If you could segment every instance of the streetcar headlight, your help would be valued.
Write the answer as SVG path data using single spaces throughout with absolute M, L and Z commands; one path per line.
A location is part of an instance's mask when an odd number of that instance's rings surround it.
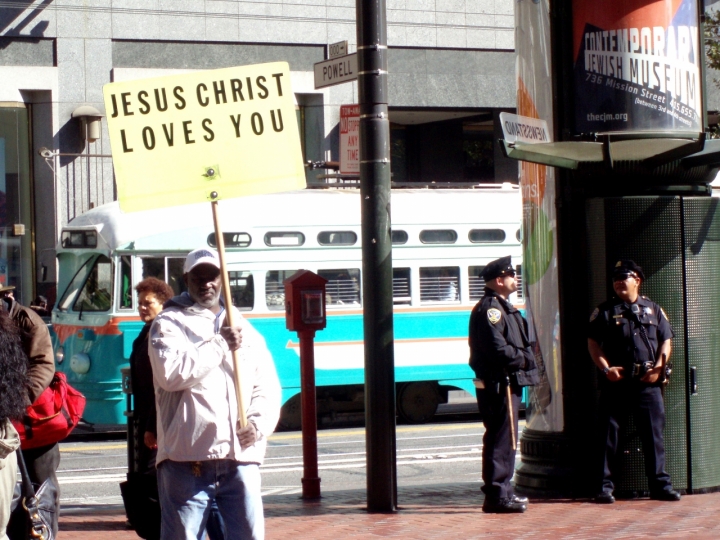
M 88 355 L 84 353 L 75 353 L 71 358 L 70 363 L 70 367 L 72 371 L 78 374 L 85 374 L 89 372 L 90 366 L 90 359 Z
M 60 346 L 55 353 L 55 359 L 58 364 L 60 364 L 63 362 L 65 354 L 64 353 L 64 349 Z

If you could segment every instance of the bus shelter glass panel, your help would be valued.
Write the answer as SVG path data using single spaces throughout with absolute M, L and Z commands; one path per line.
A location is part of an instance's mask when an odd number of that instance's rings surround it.
M 112 276 L 112 263 L 110 259 L 104 255 L 100 255 L 96 260 L 79 295 L 73 306 L 74 311 L 97 312 L 102 312 L 109 311 L 112 303 L 112 289 L 113 285 Z
M 420 268 L 420 296 L 421 302 L 455 302 L 459 301 L 459 279 L 460 271 L 459 267 L 449 267 L 430 267 Z
M 393 305 L 409 305 L 411 302 L 411 268 L 393 268 Z
M 318 275 L 328 280 L 326 286 L 326 305 L 331 306 L 356 305 L 360 305 L 360 269 L 330 269 L 328 270 L 318 270 Z
M 254 284 L 252 272 L 242 271 L 230 271 L 228 274 L 232 300 L 232 304 L 241 311 L 249 311 L 253 309 L 254 305 Z
M 265 286 L 266 305 L 268 309 L 276 311 L 285 309 L 285 293 L 283 281 L 295 274 L 298 270 L 275 270 L 266 272 Z

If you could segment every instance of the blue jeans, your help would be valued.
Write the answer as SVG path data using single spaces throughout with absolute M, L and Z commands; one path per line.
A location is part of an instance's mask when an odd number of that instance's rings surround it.
M 162 519 L 161 540 L 204 540 L 212 501 L 216 504 L 225 525 L 225 540 L 260 540 L 264 538 L 264 520 L 261 493 L 261 482 L 258 464 L 246 464 L 227 459 L 198 462 L 177 462 L 165 460 L 158 465 L 158 480 Z

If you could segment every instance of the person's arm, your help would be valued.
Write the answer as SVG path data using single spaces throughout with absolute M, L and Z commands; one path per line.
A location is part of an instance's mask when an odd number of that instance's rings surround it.
M 55 364 L 51 338 L 46 324 L 36 313 L 28 309 L 24 312 L 25 316 L 21 329 L 24 334 L 23 345 L 28 358 L 28 392 L 30 403 L 34 402 L 51 383 L 55 372 Z
M 606 376 L 609 380 L 614 382 L 624 378 L 624 368 L 615 366 L 611 368 L 610 364 L 598 342 L 591 338 L 588 338 L 588 350 L 595 365 L 602 371 L 608 369 Z
M 163 389 L 171 392 L 184 390 L 194 386 L 220 365 L 225 355 L 229 350 L 226 341 L 219 333 L 206 340 L 194 343 L 186 335 L 179 321 L 169 315 L 161 314 L 154 320 L 150 333 L 149 355 L 152 367 L 154 381 Z
M 506 370 L 509 374 L 524 368 L 530 362 L 534 362 L 534 355 L 529 347 L 521 348 L 507 341 L 503 333 L 507 321 L 508 315 L 500 308 L 494 305 L 489 309 L 496 309 L 500 312 L 501 316 L 497 322 L 493 323 L 487 315 L 487 312 L 480 312 L 477 322 L 479 326 L 479 338 L 481 342 L 487 343 L 487 351 L 491 351 L 497 366 L 497 368 Z

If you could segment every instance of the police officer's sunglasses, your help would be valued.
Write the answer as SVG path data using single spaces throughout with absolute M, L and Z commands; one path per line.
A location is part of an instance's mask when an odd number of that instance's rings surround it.
M 620 273 L 617 273 L 613 274 L 613 281 L 623 281 L 631 277 L 636 278 L 637 278 L 637 275 L 633 272 L 624 272 Z

